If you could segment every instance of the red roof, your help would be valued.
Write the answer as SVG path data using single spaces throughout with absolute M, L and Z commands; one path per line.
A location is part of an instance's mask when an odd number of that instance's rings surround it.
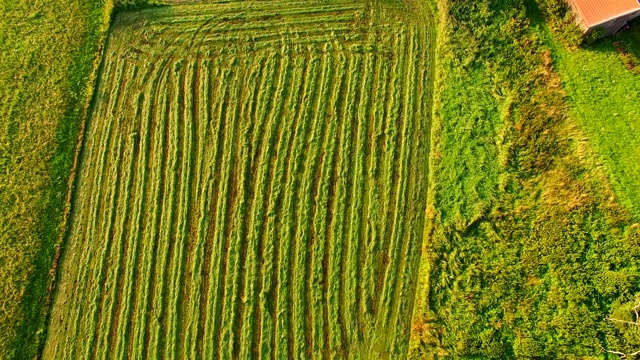
M 571 0 L 582 17 L 588 27 L 594 26 L 623 15 L 640 10 L 640 0 Z

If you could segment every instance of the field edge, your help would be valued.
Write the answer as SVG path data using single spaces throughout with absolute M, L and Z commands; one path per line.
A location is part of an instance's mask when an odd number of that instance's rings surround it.
M 434 183 L 432 168 L 432 153 L 437 142 L 438 119 L 435 114 L 440 98 L 437 91 L 441 75 L 439 64 L 440 47 L 442 43 L 441 36 L 444 19 L 439 16 L 440 6 L 436 0 L 420 0 L 426 5 L 425 18 L 429 24 L 432 40 L 429 51 L 432 60 L 431 73 L 432 82 L 430 108 L 430 119 L 428 131 L 429 143 L 427 149 L 427 201 L 425 205 L 425 222 L 423 240 L 420 249 L 420 256 L 418 272 L 416 281 L 414 303 L 411 316 L 411 331 L 407 358 L 419 358 L 420 340 L 423 329 L 414 325 L 426 323 L 425 318 L 428 312 L 429 275 L 430 265 L 428 249 L 429 239 L 433 224 L 433 218 L 430 209 L 434 201 L 432 187 Z
M 69 103 L 56 131 L 56 150 L 50 162 L 51 183 L 45 197 L 43 211 L 36 229 L 43 244 L 34 260 L 34 267 L 20 305 L 24 315 L 18 325 L 15 339 L 10 340 L 9 357 L 15 359 L 41 358 L 47 334 L 48 324 L 52 306 L 59 259 L 63 249 L 69 225 L 71 206 L 79 157 L 81 152 L 85 126 L 93 100 L 100 65 L 114 7 L 113 0 L 106 0 L 93 3 L 90 15 L 88 31 L 80 49 L 74 54 L 68 77 L 71 84 L 71 91 L 77 94 Z

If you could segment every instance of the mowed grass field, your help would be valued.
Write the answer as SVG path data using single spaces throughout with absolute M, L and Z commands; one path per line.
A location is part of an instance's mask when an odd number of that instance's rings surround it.
M 636 21 L 630 29 L 608 38 L 602 39 L 592 45 L 569 51 L 557 46 L 557 62 L 564 85 L 569 95 L 569 103 L 573 115 L 577 118 L 597 153 L 600 161 L 605 167 L 615 191 L 621 202 L 632 212 L 636 219 L 640 217 L 640 140 L 637 134 L 640 129 L 640 76 L 627 69 L 616 49 L 616 43 L 628 52 L 640 57 L 640 22 Z
M 119 14 L 112 25 L 84 143 L 72 209 L 70 231 L 65 244 L 43 358 L 68 359 L 238 358 L 242 359 L 383 358 L 406 356 L 425 220 L 432 76 L 432 19 L 420 9 L 362 2 L 285 2 L 276 0 L 167 6 Z

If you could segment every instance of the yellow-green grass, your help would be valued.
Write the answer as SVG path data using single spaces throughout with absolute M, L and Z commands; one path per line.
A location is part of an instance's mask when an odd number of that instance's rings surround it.
M 630 53 L 640 56 L 640 23 L 635 23 L 632 28 L 617 35 L 600 40 L 594 44 L 569 51 L 559 44 L 556 46 L 557 64 L 565 87 L 568 93 L 572 113 L 580 122 L 581 127 L 590 141 L 607 171 L 614 189 L 621 202 L 633 212 L 636 218 L 640 217 L 640 75 L 627 69 L 613 43 L 618 42 Z
M 267 1 L 170 6 L 120 14 L 112 25 L 80 164 L 69 234 L 65 247 L 43 356 L 47 359 L 239 358 L 244 359 L 376 358 L 401 357 L 406 355 L 425 219 L 432 69 L 432 31 L 430 18 L 414 8 L 360 2 L 287 2 Z
M 0 110 L 0 359 L 30 359 L 36 354 L 43 329 L 50 275 L 56 245 L 61 237 L 61 227 L 68 190 L 67 183 L 70 176 L 83 115 L 93 88 L 92 82 L 99 46 L 106 33 L 111 9 L 110 1 L 47 1 L 41 0 L 27 1 L 8 0 L 0 2 Z

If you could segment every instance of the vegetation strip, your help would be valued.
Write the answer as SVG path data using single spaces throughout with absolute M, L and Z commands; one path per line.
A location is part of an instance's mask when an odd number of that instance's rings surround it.
M 0 152 L 0 168 L 3 175 L 0 197 L 2 203 L 0 236 L 0 277 L 2 281 L 0 292 L 3 314 L 0 324 L 0 358 L 34 358 L 43 342 L 62 240 L 66 233 L 78 154 L 81 146 L 84 124 L 93 90 L 103 44 L 109 25 L 113 5 L 111 1 L 86 2 L 86 1 L 38 2 L 26 4 L 16 2 L 3 4 L 3 47 L 7 49 L 0 63 L 0 86 L 3 90 L 0 115 L 3 119 Z
M 595 166 L 595 156 L 570 113 L 562 84 L 553 67 L 552 48 L 541 34 L 544 25 L 536 0 L 481 0 L 470 6 L 464 2 L 441 0 L 436 2 L 440 20 L 438 28 L 438 53 L 431 155 L 427 235 L 423 275 L 428 273 L 414 319 L 414 344 L 411 355 L 416 358 L 579 358 L 598 357 L 607 351 L 630 354 L 639 350 L 637 327 L 616 325 L 615 319 L 633 322 L 640 289 L 637 275 L 640 268 L 640 233 L 630 214 L 617 203 L 602 168 Z

